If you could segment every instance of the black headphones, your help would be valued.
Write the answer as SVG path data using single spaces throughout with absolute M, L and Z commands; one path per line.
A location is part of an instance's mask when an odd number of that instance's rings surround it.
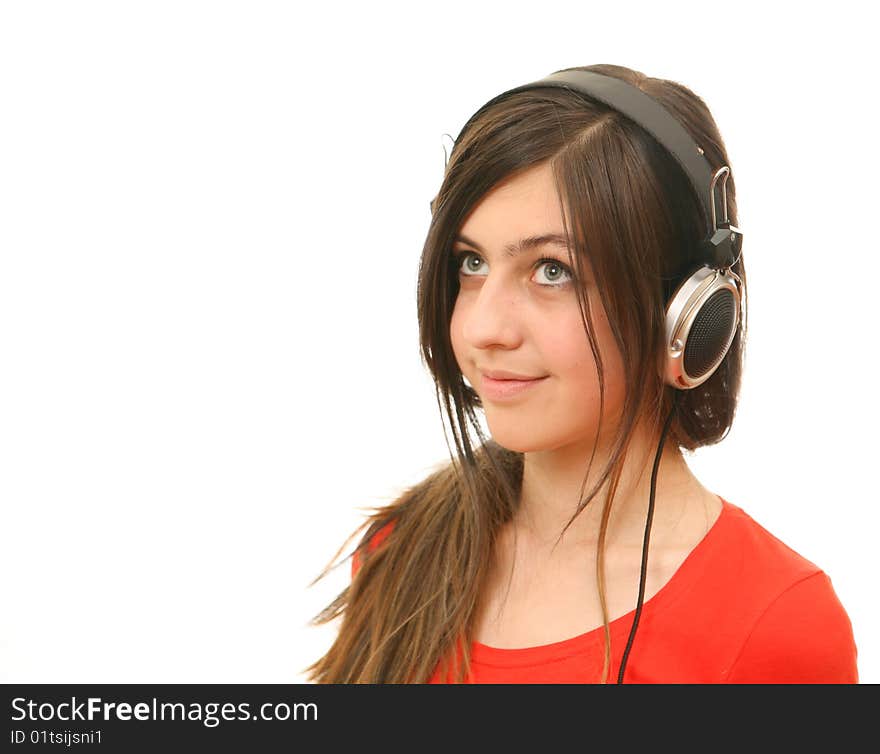
M 658 102 L 633 85 L 614 77 L 584 70 L 562 70 L 536 81 L 503 92 L 486 103 L 470 117 L 460 132 L 457 142 L 480 112 L 510 94 L 534 88 L 561 87 L 599 101 L 622 113 L 644 129 L 672 155 L 685 172 L 703 209 L 707 225 L 706 235 L 689 255 L 697 266 L 675 289 L 666 304 L 665 327 L 665 351 L 659 366 L 665 383 L 674 387 L 672 405 L 664 425 L 653 464 L 649 503 L 644 535 L 638 599 L 630 632 L 619 669 L 617 683 L 623 683 L 626 665 L 639 623 L 644 597 L 651 525 L 653 516 L 657 475 L 663 446 L 676 409 L 679 391 L 697 387 L 711 376 L 725 357 L 736 334 L 741 312 L 741 280 L 730 268 L 738 262 L 742 245 L 742 233 L 728 221 L 725 185 L 730 173 L 728 165 L 713 171 L 703 152 L 683 126 Z M 718 222 L 716 211 L 716 188 L 721 178 L 722 220 Z
M 739 321 L 741 308 L 741 280 L 729 269 L 739 260 L 743 234 L 728 221 L 725 185 L 730 173 L 729 167 L 723 166 L 714 172 L 701 149 L 681 124 L 657 101 L 634 86 L 617 78 L 590 71 L 563 70 L 533 82 L 510 89 L 494 97 L 471 116 L 459 133 L 458 141 L 479 113 L 506 96 L 521 91 L 544 87 L 561 87 L 599 101 L 622 113 L 644 129 L 672 155 L 685 172 L 703 209 L 707 224 L 706 236 L 698 242 L 691 255 L 698 267 L 678 285 L 666 305 L 665 358 L 661 359 L 660 369 L 665 383 L 679 389 L 690 389 L 707 380 L 722 362 L 734 338 Z M 722 219 L 718 222 L 716 211 L 716 188 L 721 178 Z

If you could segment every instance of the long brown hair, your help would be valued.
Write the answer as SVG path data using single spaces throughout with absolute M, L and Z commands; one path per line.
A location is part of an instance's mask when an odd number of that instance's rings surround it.
M 601 545 L 618 480 L 636 424 L 646 419 L 658 438 L 665 416 L 672 408 L 672 388 L 663 384 L 657 360 L 663 348 L 665 305 L 681 278 L 692 269 L 694 244 L 704 236 L 707 220 L 681 167 L 646 131 L 609 107 L 560 88 L 548 87 L 514 93 L 481 112 L 455 143 L 433 209 L 420 261 L 417 292 L 421 355 L 434 380 L 444 434 L 447 418 L 456 448 L 449 460 L 386 506 L 377 507 L 347 540 L 312 585 L 328 573 L 350 542 L 365 529 L 354 554 L 360 566 L 347 588 L 311 621 L 316 626 L 342 617 L 336 638 L 327 652 L 304 670 L 315 683 L 422 683 L 438 668 L 449 680 L 463 682 L 468 674 L 476 608 L 486 580 L 498 531 L 517 511 L 524 457 L 484 437 L 476 412 L 482 408 L 478 394 L 464 382 L 451 346 L 449 327 L 459 282 L 449 258 L 454 236 L 482 198 L 505 179 L 548 160 L 552 168 L 560 201 L 572 223 L 566 230 L 571 245 L 576 279 L 586 279 L 583 260 L 588 260 L 624 366 L 625 396 L 609 460 L 570 521 L 607 485 L 599 540 Z M 731 428 L 738 399 L 746 328 L 744 301 L 741 321 L 726 357 L 707 381 L 678 395 L 668 441 L 687 451 L 719 442 Z M 623 79 L 656 99 L 678 119 L 700 147 L 712 168 L 730 166 L 726 192 L 728 221 L 738 226 L 735 182 L 719 130 L 705 102 L 680 83 L 651 77 L 622 66 L 602 64 L 577 68 Z M 596 362 L 602 403 L 606 390 L 602 360 L 593 331 L 587 288 L 577 287 L 584 327 Z M 597 577 L 606 635 L 605 664 L 600 682 L 607 681 L 610 646 L 600 545 Z M 732 268 L 746 287 L 743 255 Z M 391 532 L 375 547 L 375 534 Z M 473 443 L 467 426 L 471 426 L 479 442 Z

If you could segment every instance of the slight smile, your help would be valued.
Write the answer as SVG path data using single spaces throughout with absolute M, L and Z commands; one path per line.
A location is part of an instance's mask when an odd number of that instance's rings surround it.
M 517 379 L 509 378 L 493 378 L 481 372 L 481 395 L 495 401 L 512 399 L 521 395 L 542 383 L 549 375 L 536 378 Z

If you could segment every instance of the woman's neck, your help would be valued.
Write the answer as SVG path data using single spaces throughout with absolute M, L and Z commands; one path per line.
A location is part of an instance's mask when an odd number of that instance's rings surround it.
M 524 536 L 534 547 L 563 552 L 596 547 L 601 526 L 602 512 L 609 488 L 608 480 L 588 505 L 575 519 L 555 548 L 560 533 L 573 515 L 582 496 L 586 496 L 598 479 L 609 453 L 597 454 L 585 486 L 584 482 L 590 455 L 589 450 L 567 446 L 559 449 L 525 453 L 520 504 L 511 523 L 518 536 Z M 641 547 L 649 504 L 651 473 L 657 448 L 656 443 L 646 442 L 645 433 L 637 432 L 630 444 L 611 508 L 606 535 L 606 546 Z M 695 477 L 678 449 L 666 443 L 658 471 L 651 539 L 661 546 L 665 530 L 673 528 L 686 516 L 689 506 L 696 502 L 703 506 L 708 492 Z

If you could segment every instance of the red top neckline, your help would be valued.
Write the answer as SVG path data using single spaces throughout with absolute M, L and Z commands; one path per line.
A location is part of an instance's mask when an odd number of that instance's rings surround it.
M 476 641 L 472 641 L 471 662 L 492 666 L 517 667 L 541 664 L 554 659 L 561 659 L 583 651 L 587 651 L 604 642 L 604 626 L 600 625 L 590 631 L 559 641 L 541 645 L 519 648 L 503 648 L 493 647 Z M 711 544 L 713 540 L 723 535 L 731 517 L 737 511 L 736 507 L 719 495 L 722 505 L 722 509 L 717 519 L 703 537 L 691 551 L 665 585 L 648 600 L 643 603 L 640 621 L 644 619 L 646 612 L 657 613 L 676 600 L 690 589 L 701 572 L 704 564 L 714 550 Z M 631 628 L 635 613 L 634 609 L 608 623 L 612 641 L 627 634 Z

